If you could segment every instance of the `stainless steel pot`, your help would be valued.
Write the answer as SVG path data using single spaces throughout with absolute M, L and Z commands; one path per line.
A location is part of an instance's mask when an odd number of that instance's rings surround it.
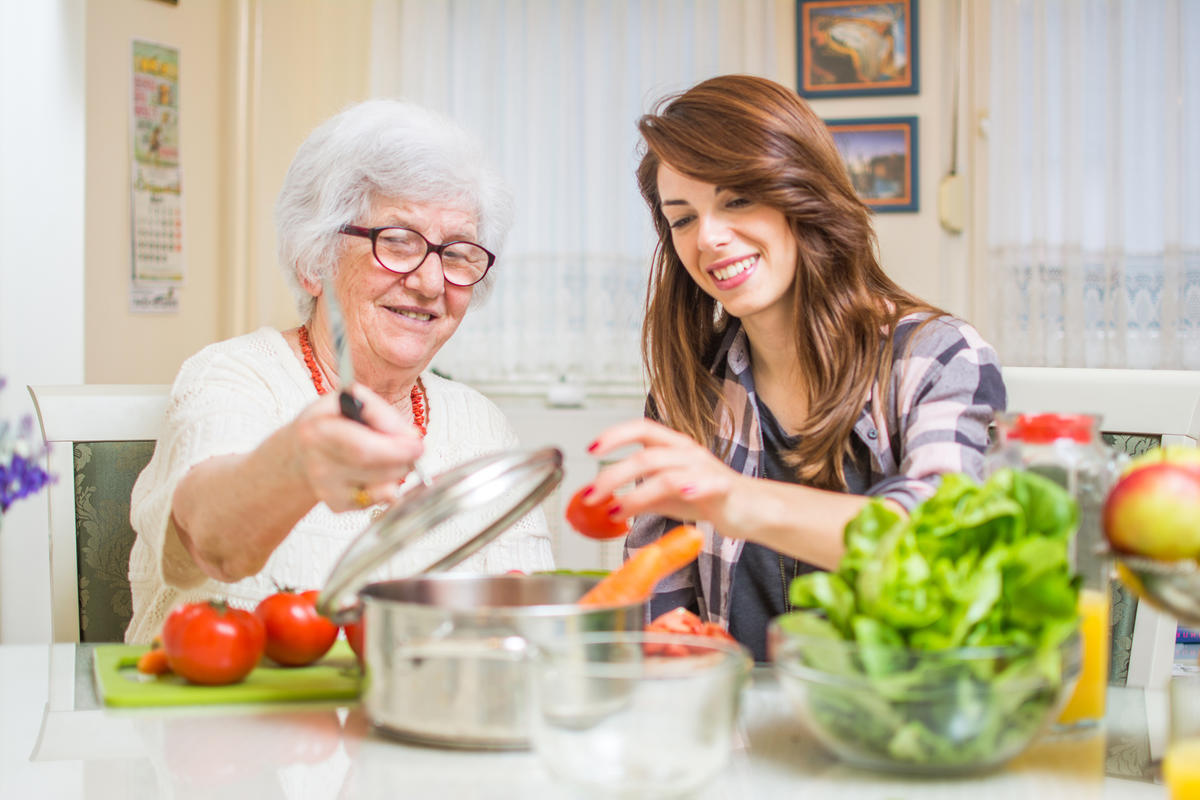
M 451 567 L 483 547 L 550 493 L 562 478 L 562 455 L 549 447 L 541 451 L 500 453 L 462 464 L 409 491 L 351 543 L 332 572 L 317 603 L 322 613 L 341 623 L 363 617 L 365 670 L 364 709 L 375 728 L 392 736 L 439 746 L 479 749 L 528 748 L 527 698 L 530 661 L 539 646 L 563 644 L 583 632 L 642 629 L 644 603 L 608 608 L 580 607 L 577 601 L 597 579 L 565 575 L 497 576 L 445 573 Z M 421 575 L 367 584 L 368 576 L 390 556 L 451 518 L 468 521 L 477 533 L 428 565 Z
M 558 646 L 585 632 L 642 629 L 644 603 L 602 608 L 578 606 L 577 599 L 596 582 L 595 578 L 562 575 L 506 576 L 439 574 L 371 584 L 360 593 L 364 604 L 364 641 L 366 672 L 363 697 L 364 708 L 375 729 L 392 736 L 431 745 L 475 749 L 516 749 L 529 747 L 528 701 L 531 660 L 542 646 Z

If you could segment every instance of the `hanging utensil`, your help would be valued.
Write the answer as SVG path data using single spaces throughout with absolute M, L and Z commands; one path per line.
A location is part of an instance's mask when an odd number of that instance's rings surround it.
M 340 386 L 339 403 L 342 415 L 362 424 L 366 424 L 362 416 L 363 403 L 351 393 L 351 387 L 354 381 L 354 367 L 346 334 L 344 318 L 332 279 L 327 276 L 323 280 L 331 338 L 338 361 L 338 377 Z
M 347 418 L 366 425 L 362 414 L 363 402 L 353 395 L 351 388 L 354 381 L 354 368 L 348 340 L 345 329 L 345 321 L 331 276 L 326 276 L 323 281 L 331 337 L 338 360 L 339 404 L 342 415 Z M 416 461 L 412 469 L 422 484 L 428 486 L 431 481 Z

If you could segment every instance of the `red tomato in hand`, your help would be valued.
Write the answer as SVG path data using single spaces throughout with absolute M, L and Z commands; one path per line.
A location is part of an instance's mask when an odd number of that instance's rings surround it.
M 609 539 L 627 535 L 629 528 L 627 522 L 623 520 L 618 521 L 611 518 L 608 512 L 616 504 L 612 494 L 595 505 L 584 505 L 583 500 L 583 492 L 587 487 L 575 493 L 569 502 L 565 515 L 567 522 L 580 533 L 593 539 Z
M 257 665 L 264 651 L 266 635 L 262 623 L 250 612 L 230 607 L 221 600 L 180 605 L 174 609 L 164 622 L 162 633 L 163 648 L 172 671 L 195 683 L 210 685 L 222 685 L 240 681 Z
M 316 610 L 316 602 L 319 595 L 318 589 L 301 592 L 282 590 L 263 599 L 256 608 L 254 614 L 263 623 L 266 633 L 266 655 L 277 663 L 286 666 L 303 666 L 311 663 L 322 657 L 332 646 L 338 635 L 338 626 Z
M 360 667 L 363 667 L 363 646 L 364 624 L 361 619 L 357 621 L 345 624 L 344 628 L 347 640 L 358 661 Z

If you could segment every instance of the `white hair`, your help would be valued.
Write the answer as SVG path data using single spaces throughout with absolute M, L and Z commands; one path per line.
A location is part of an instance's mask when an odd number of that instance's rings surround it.
M 440 204 L 460 207 L 474 214 L 479 243 L 498 255 L 512 222 L 512 195 L 502 180 L 487 164 L 478 141 L 451 120 L 415 104 L 397 100 L 375 99 L 352 105 L 316 128 L 300 146 L 289 167 L 275 206 L 278 258 L 303 319 L 309 319 L 316 300 L 303 288 L 303 279 L 317 282 L 334 273 L 345 238 L 338 231 L 344 224 L 360 224 L 376 202 L 385 199 L 417 204 Z M 495 275 L 494 269 L 476 287 L 474 302 L 486 295 Z

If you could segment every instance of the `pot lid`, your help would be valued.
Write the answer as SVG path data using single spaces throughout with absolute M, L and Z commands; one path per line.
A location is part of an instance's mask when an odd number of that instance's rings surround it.
M 334 567 L 317 601 L 318 611 L 339 624 L 355 619 L 360 612 L 359 590 L 368 583 L 371 574 L 397 552 L 430 533 L 452 518 L 465 523 L 473 534 L 414 574 L 446 571 L 481 549 L 543 500 L 563 479 L 562 454 L 556 447 L 530 451 L 505 451 L 470 460 L 434 476 L 428 483 L 417 484 L 403 494 L 351 542 Z

